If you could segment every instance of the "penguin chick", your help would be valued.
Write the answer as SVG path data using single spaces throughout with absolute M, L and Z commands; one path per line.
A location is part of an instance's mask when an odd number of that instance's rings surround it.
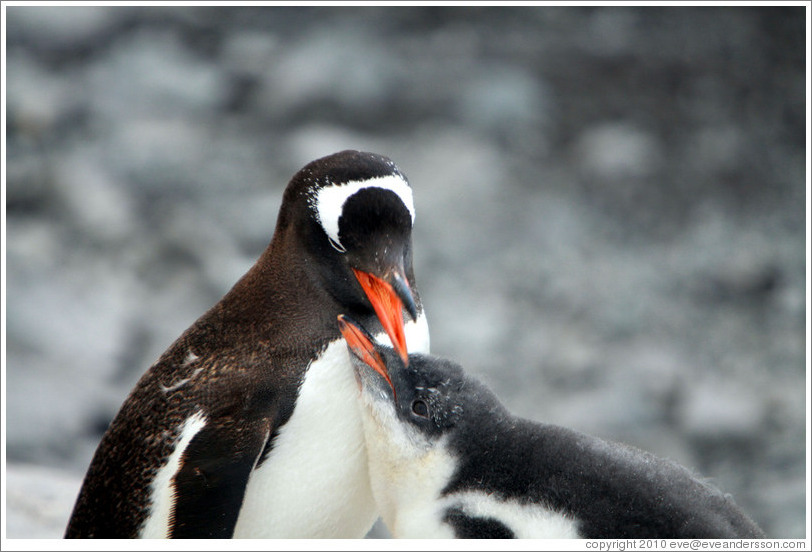
M 392 349 L 375 344 L 365 329 L 343 315 L 338 322 L 350 350 L 359 389 L 372 490 L 385 524 L 396 538 L 762 538 L 762 530 L 726 495 L 677 464 L 623 444 L 607 441 L 558 426 L 538 423 L 513 416 L 484 384 L 466 375 L 460 366 L 443 358 L 419 354 L 410 355 L 407 367 Z

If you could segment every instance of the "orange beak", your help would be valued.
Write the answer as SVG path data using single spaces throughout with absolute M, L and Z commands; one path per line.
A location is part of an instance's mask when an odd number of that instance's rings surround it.
M 370 302 L 385 331 L 388 335 L 395 349 L 398 353 L 406 366 L 408 366 L 408 354 L 403 319 L 404 300 L 410 314 L 415 318 L 417 313 L 411 293 L 403 278 L 394 274 L 391 278 L 397 287 L 397 289 L 390 283 L 372 274 L 352 268 L 354 273 Z
M 365 331 L 343 315 L 338 315 L 338 320 L 339 328 L 345 340 L 355 355 L 383 377 L 392 389 L 395 397 L 395 390 L 387 370 L 384 362 L 379 353 L 375 350 L 375 346 Z

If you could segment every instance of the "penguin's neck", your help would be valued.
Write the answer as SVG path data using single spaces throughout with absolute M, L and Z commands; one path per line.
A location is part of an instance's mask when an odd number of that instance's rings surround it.
M 395 538 L 450 538 L 454 534 L 442 520 L 442 493 L 448 481 L 457 469 L 457 461 L 441 446 L 411 454 L 403 453 L 402 443 L 393 443 L 392 439 L 408 439 L 408 436 L 390 434 L 386 425 L 379 422 L 368 410 L 364 409 L 361 414 L 364 425 L 372 491 L 384 522 Z
M 317 260 L 301 247 L 295 247 L 291 231 L 276 236 L 257 261 L 223 298 L 219 305 L 221 319 L 229 323 L 266 336 L 274 334 L 295 332 L 313 340 L 324 334 L 334 337 L 339 335 L 335 321 L 341 309 L 334 299 L 314 280 L 313 267 Z M 308 320 L 307 324 L 302 324 L 302 320 Z

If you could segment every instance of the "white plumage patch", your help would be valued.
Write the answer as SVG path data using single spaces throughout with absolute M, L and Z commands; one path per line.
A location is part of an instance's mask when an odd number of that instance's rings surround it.
M 350 369 L 347 348 L 344 340 L 337 340 L 329 345 L 318 359 L 312 362 L 306 373 L 293 414 L 275 438 L 273 449 L 264 463 L 251 474 L 235 529 L 234 538 L 362 538 L 375 522 L 376 511 L 369 486 L 366 458 L 356 396 L 356 385 Z
M 158 471 L 151 484 L 151 506 L 149 514 L 140 531 L 140 538 L 169 538 L 169 519 L 176 500 L 176 495 L 173 479 L 181 467 L 181 458 L 189 444 L 197 433 L 205 427 L 207 419 L 202 411 L 198 411 L 184 421 L 180 426 L 175 447 L 165 464 Z
M 189 349 L 182 365 L 183 366 L 188 366 L 192 364 L 198 360 L 199 356 L 196 354 L 190 349 Z
M 357 396 L 358 390 L 345 340 L 339 339 L 329 344 L 324 351 L 308 368 L 292 416 L 279 432 L 268 458 L 251 474 L 234 533 L 235 538 L 363 538 L 379 515 L 370 488 L 366 450 Z M 410 351 L 428 352 L 427 324 L 422 314 L 419 323 L 406 323 L 407 343 Z
M 327 186 L 319 189 L 311 200 L 321 226 L 332 242 L 339 248 L 344 250 L 339 238 L 339 219 L 342 214 L 344 205 L 349 198 L 361 190 L 369 188 L 379 188 L 392 191 L 398 195 L 411 216 L 413 225 L 415 217 L 412 190 L 404 179 L 396 175 L 388 175 L 386 176 L 359 181 L 350 181 L 344 184 Z
M 441 502 L 447 507 L 459 507 L 468 516 L 479 518 L 489 518 L 497 520 L 502 523 L 512 531 L 516 538 L 570 539 L 581 538 L 577 529 L 577 520 L 571 517 L 539 505 L 529 504 L 521 504 L 515 500 L 501 500 L 483 491 L 469 491 L 451 495 L 443 498 Z
M 448 454 L 442 446 L 433 447 L 416 432 L 405 431 L 397 432 L 405 426 L 392 427 L 391 419 L 384 421 L 388 415 L 394 416 L 394 410 L 371 412 L 367 409 L 364 414 L 371 484 L 383 521 L 395 538 L 454 538 L 453 529 L 443 521 L 443 512 L 446 505 L 440 498 L 440 493 L 447 485 L 457 466 L 456 460 Z
M 185 385 L 199 374 L 203 369 L 202 367 L 197 369 L 188 377 L 182 379 L 171 385 L 167 386 L 159 383 L 161 391 L 165 394 L 179 389 Z
M 416 320 L 407 319 L 404 325 L 404 331 L 406 338 L 408 353 L 419 353 L 428 354 L 430 349 L 430 338 L 426 314 L 422 310 Z M 377 342 L 388 347 L 392 347 L 391 340 L 386 332 L 382 331 L 373 336 Z

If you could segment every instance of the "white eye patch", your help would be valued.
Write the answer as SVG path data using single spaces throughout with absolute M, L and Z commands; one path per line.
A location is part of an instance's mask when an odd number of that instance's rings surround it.
M 358 181 L 350 181 L 344 184 L 327 186 L 318 190 L 311 201 L 317 215 L 319 222 L 336 249 L 340 251 L 345 250 L 339 239 L 339 219 L 342 214 L 344 205 L 349 198 L 361 190 L 369 188 L 378 188 L 392 191 L 397 194 L 410 214 L 413 225 L 415 216 L 412 192 L 410 187 L 400 176 L 394 175 L 385 176 Z

